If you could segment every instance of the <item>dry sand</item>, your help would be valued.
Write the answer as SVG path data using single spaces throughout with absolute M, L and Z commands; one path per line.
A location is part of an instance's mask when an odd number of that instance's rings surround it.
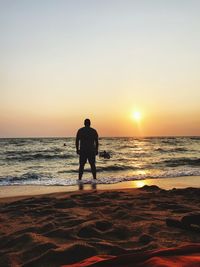
M 72 264 L 96 255 L 120 256 L 129 253 L 138 253 L 148 251 L 155 249 L 170 248 L 184 245 L 199 244 L 200 240 L 200 233 L 195 231 L 166 226 L 166 218 L 180 219 L 184 216 L 190 214 L 200 214 L 200 189 L 195 188 L 168 190 L 162 190 L 155 186 L 146 186 L 140 189 L 112 190 L 99 190 L 81 191 L 43 195 L 20 199 L 7 198 L 1 200 L 0 207 L 0 221 L 1 225 L 0 234 L 0 266 L 38 266 L 53 267 Z

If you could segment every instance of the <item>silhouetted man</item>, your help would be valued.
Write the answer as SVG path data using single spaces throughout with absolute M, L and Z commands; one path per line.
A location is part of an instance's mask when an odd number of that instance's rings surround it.
M 97 154 L 98 156 L 98 135 L 96 130 L 90 127 L 91 123 L 89 119 L 85 119 L 84 123 L 85 127 L 79 129 L 76 136 L 76 150 L 78 155 L 79 153 L 79 180 L 81 180 L 83 174 L 85 163 L 88 161 L 91 167 L 92 175 L 93 173 L 93 178 L 96 179 L 96 173 L 95 158 Z

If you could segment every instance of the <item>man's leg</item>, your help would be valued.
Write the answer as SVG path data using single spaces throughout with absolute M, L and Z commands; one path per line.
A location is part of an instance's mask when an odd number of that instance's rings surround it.
M 82 177 L 84 170 L 84 166 L 85 164 L 84 163 L 80 163 L 79 170 L 79 180 L 83 179 L 82 178 Z
M 96 157 L 94 152 L 90 153 L 89 152 L 88 159 L 89 163 L 91 167 L 91 171 L 93 176 L 93 179 L 96 179 L 96 170 L 95 159 Z
M 79 164 L 79 180 L 83 179 L 82 178 L 82 176 L 84 171 L 84 167 L 87 160 L 86 155 L 84 153 L 80 153 Z
M 91 169 L 93 177 L 93 179 L 96 179 L 96 169 L 95 162 L 90 162 Z

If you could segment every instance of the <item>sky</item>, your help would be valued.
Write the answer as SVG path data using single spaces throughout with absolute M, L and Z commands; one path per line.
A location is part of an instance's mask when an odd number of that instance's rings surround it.
M 147 136 L 200 135 L 200 15 L 200 1 L 192 0 L 94 0 L 0 0 L 0 137 L 27 137 L 74 136 L 83 123 L 84 118 L 91 118 L 92 127 L 97 129 L 100 136 Z M 141 121 L 134 120 L 132 115 L 134 111 L 141 112 Z

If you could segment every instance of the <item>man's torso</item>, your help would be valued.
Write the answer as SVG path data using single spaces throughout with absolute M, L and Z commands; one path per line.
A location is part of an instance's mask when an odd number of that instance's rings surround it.
M 80 129 L 79 128 L 78 135 L 80 142 L 80 151 L 83 152 L 93 152 L 95 149 L 95 141 L 98 137 L 96 130 L 90 127 L 84 127 Z

